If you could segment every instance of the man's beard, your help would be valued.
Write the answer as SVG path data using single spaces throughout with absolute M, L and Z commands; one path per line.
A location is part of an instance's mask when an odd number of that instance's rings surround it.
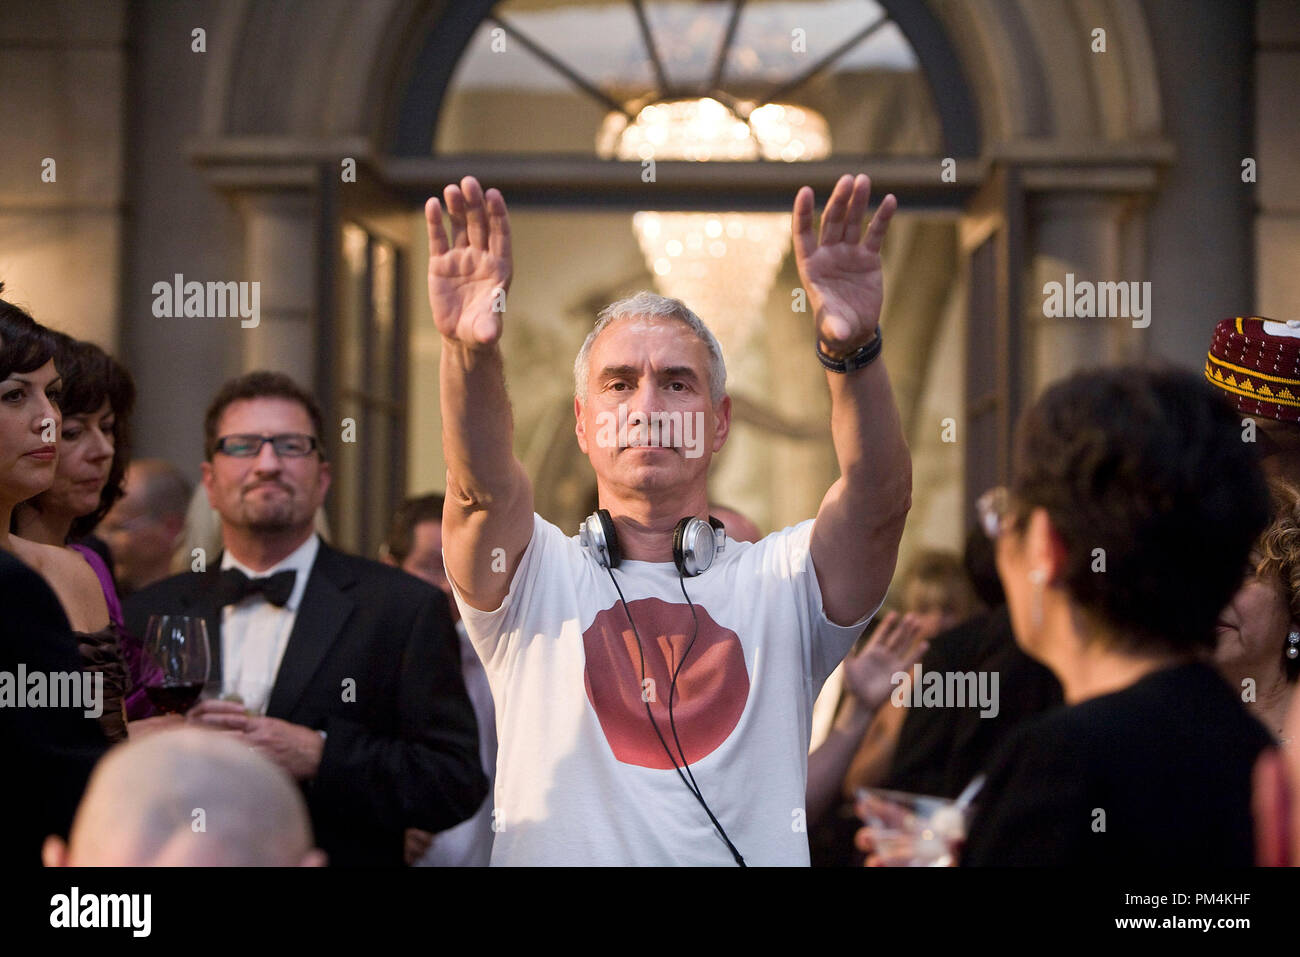
M 275 534 L 291 530 L 297 526 L 288 516 L 275 516 L 251 521 L 246 525 L 250 531 L 259 534 Z
M 296 518 L 293 502 L 285 501 L 270 507 L 245 506 L 245 526 L 249 531 L 260 534 L 274 534 L 292 530 L 304 524 Z

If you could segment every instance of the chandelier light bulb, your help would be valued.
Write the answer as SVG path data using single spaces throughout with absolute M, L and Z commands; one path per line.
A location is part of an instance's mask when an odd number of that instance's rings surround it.
M 708 323 L 727 351 L 740 351 L 761 323 L 763 308 L 791 242 L 788 213 L 772 213 L 640 211 L 633 215 L 633 226 L 640 247 L 660 293 L 684 301 Z M 828 124 L 818 112 L 794 105 L 738 103 L 735 111 L 710 96 L 652 102 L 636 110 L 632 119 L 620 112 L 610 112 L 597 135 L 597 155 L 624 161 L 806 161 L 827 158 L 831 148 Z

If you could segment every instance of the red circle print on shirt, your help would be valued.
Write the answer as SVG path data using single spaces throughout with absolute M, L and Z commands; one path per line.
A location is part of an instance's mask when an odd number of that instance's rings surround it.
M 648 598 L 627 604 L 644 648 L 646 685 L 642 684 L 641 658 L 633 630 L 621 602 L 599 613 L 584 633 L 586 692 L 613 753 L 620 762 L 656 769 L 671 769 L 673 765 L 646 713 L 647 702 L 666 743 L 680 764 L 681 760 L 669 723 L 668 704 L 672 675 L 691 640 L 695 625 L 689 605 Z M 714 751 L 733 731 L 748 700 L 749 680 L 742 647 L 736 633 L 717 624 L 697 603 L 698 633 L 678 676 L 672 714 L 687 763 L 693 764 Z

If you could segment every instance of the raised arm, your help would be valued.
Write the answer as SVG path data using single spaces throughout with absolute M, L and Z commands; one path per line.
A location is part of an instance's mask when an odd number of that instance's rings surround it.
M 443 529 L 446 570 L 470 606 L 486 611 L 500 606 L 532 533 L 533 491 L 528 477 L 512 451 L 513 425 L 499 345 L 512 269 L 509 219 L 503 196 L 495 188 L 484 193 L 475 178 L 467 177 L 458 185 L 450 185 L 443 191 L 451 227 L 450 241 L 443 225 L 441 202 L 431 197 L 425 207 L 430 253 L 428 279 L 431 313 L 442 338 L 440 386 L 444 454 L 448 469 Z
M 822 500 L 812 535 L 811 552 L 827 617 L 836 624 L 852 624 L 874 609 L 885 594 L 896 566 L 898 546 L 911 500 L 911 461 L 884 363 L 878 359 L 864 368 L 844 374 L 826 372 L 831 394 L 832 437 L 841 474 Z M 813 233 L 813 190 L 804 186 L 796 196 L 793 215 L 793 240 L 799 272 L 814 313 L 819 348 L 833 358 L 848 356 L 877 336 L 884 294 L 880 248 L 897 203 L 892 194 L 885 197 L 865 233 L 862 228 L 870 194 L 870 180 L 865 174 L 838 180 L 822 216 L 820 237 Z

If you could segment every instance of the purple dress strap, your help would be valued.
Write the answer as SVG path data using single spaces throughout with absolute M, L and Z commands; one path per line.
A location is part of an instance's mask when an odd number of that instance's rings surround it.
M 128 721 L 153 716 L 156 712 L 147 696 L 146 685 L 157 682 L 162 670 L 145 654 L 142 643 L 138 638 L 127 631 L 121 604 L 115 590 L 111 573 L 98 553 L 85 545 L 73 544 L 69 547 L 81 554 L 96 574 L 105 599 L 110 619 L 117 627 L 120 637 L 121 651 L 131 679 L 131 689 L 125 700 Z

